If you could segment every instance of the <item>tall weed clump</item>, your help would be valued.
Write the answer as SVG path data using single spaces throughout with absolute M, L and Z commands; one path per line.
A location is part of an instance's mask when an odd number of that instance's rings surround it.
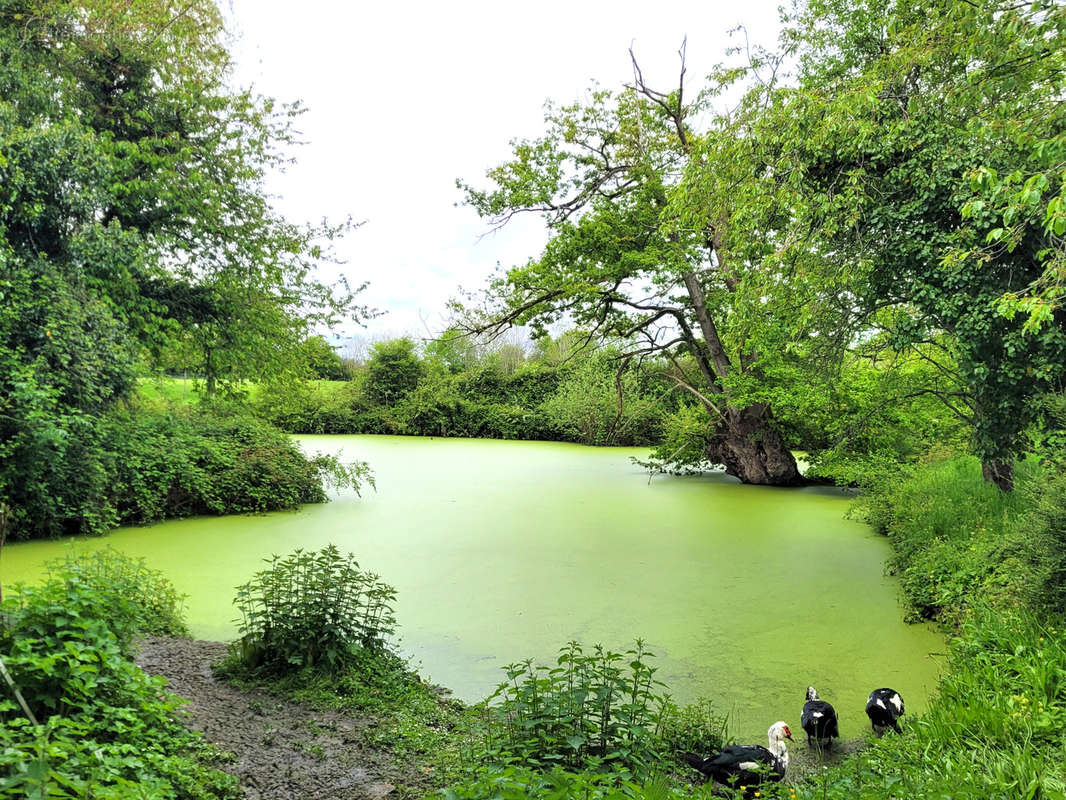
M 362 650 L 381 650 L 395 630 L 394 604 L 397 592 L 373 573 L 361 570 L 351 553 L 342 555 L 335 545 L 311 553 L 300 549 L 285 557 L 274 556 L 267 560 L 270 567 L 257 573 L 250 582 L 238 587 L 235 601 L 241 613 L 236 655 L 244 666 L 255 671 L 279 675 L 307 666 L 335 673 L 356 661 Z
M 524 765 L 541 768 L 585 769 L 607 763 L 641 772 L 649 770 L 657 755 L 656 736 L 669 703 L 649 661 L 653 656 L 639 639 L 634 648 L 620 654 L 597 645 L 588 653 L 574 640 L 561 649 L 555 666 L 535 665 L 531 659 L 505 666 L 507 678 L 488 699 L 502 732 L 489 755 L 499 762 L 515 760 Z

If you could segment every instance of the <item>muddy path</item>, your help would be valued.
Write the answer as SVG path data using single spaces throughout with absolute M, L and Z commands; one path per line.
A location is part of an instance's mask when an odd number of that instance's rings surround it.
M 423 782 L 416 767 L 397 766 L 389 753 L 365 746 L 365 731 L 375 723 L 372 719 L 338 712 L 316 711 L 262 691 L 237 688 L 215 678 L 210 667 L 225 655 L 225 643 L 163 638 L 144 639 L 136 662 L 146 673 L 166 677 L 170 691 L 188 700 L 186 724 L 224 751 L 234 754 L 234 760 L 219 767 L 237 776 L 248 800 L 373 800 L 411 795 L 395 787 L 415 787 Z

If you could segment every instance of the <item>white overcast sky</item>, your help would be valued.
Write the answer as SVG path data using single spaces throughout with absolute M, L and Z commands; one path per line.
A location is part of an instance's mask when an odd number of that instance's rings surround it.
M 778 0 L 750 0 L 746 2 L 600 1 L 406 3 L 269 0 L 223 0 L 235 39 L 236 83 L 284 101 L 299 101 L 308 109 L 297 124 L 307 144 L 295 151 L 296 163 L 267 184 L 281 212 L 292 222 L 353 219 L 367 221 L 337 246 L 351 283 L 371 282 L 362 300 L 388 313 L 361 330 L 353 325 L 334 332 L 339 337 L 437 333 L 445 326 L 445 303 L 462 288 L 479 288 L 499 263 L 506 267 L 536 254 L 545 239 L 534 219 L 478 240 L 488 227 L 463 202 L 455 178 L 477 183 L 488 168 L 507 159 L 509 139 L 535 137 L 542 131 L 544 101 L 573 102 L 595 81 L 616 89 L 633 76 L 627 51 L 632 43 L 648 84 L 668 91 L 677 84 L 680 42 L 688 35 L 687 88 L 693 93 L 727 48 L 738 43 L 727 31 L 743 23 L 752 41 L 772 46 L 778 31 Z

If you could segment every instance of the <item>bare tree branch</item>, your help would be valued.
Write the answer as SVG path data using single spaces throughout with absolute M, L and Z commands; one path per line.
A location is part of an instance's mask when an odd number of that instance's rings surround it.
M 684 126 L 683 90 L 686 67 L 687 36 L 685 37 L 679 50 L 681 65 L 677 95 L 676 107 L 670 106 L 670 95 L 648 88 L 632 47 L 629 50 L 634 73 L 634 85 L 628 87 L 642 94 L 662 109 L 672 121 L 676 129 L 681 145 L 686 151 L 691 147 Z

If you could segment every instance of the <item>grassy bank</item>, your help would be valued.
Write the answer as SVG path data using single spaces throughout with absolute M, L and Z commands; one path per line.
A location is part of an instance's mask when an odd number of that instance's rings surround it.
M 916 464 L 879 475 L 861 498 L 855 511 L 891 540 L 893 551 L 891 570 L 899 576 L 904 595 L 914 617 L 951 621 L 978 602 L 1004 607 L 1022 607 L 1040 614 L 1061 614 L 1066 608 L 1066 479 L 1050 461 L 1042 463 L 1034 457 L 1018 465 L 1015 491 L 1007 495 L 983 480 L 977 458 L 940 453 Z

